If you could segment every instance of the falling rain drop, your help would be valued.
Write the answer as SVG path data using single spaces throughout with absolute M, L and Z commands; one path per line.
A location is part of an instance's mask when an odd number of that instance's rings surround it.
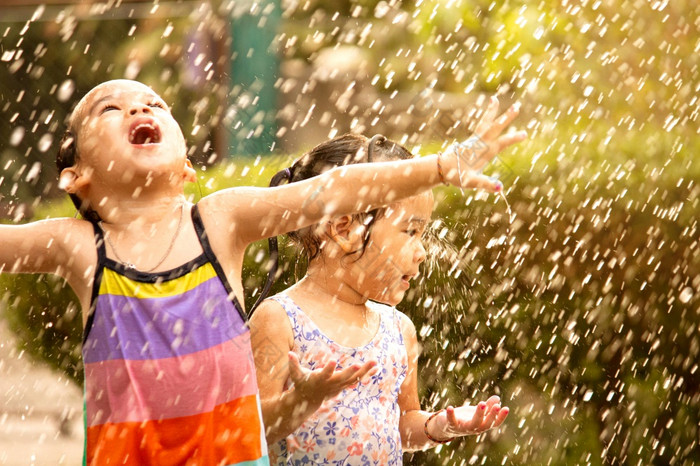
M 37 144 L 37 147 L 40 152 L 47 152 L 51 147 L 53 140 L 53 134 L 49 133 L 44 133 L 46 134 L 42 135 Z
M 694 292 L 692 288 L 690 287 L 685 287 L 680 293 L 678 298 L 681 303 L 687 304 L 692 299 Z
M 75 82 L 71 79 L 67 79 L 62 82 L 57 91 L 57 96 L 58 101 L 62 102 L 66 102 L 70 99 L 73 94 L 75 90 Z
M 165 38 L 169 37 L 172 33 L 174 28 L 172 23 L 168 23 L 168 24 L 165 29 L 162 37 Z
M 131 60 L 128 64 L 124 73 L 126 78 L 129 79 L 136 79 L 141 70 L 141 65 L 138 61 L 134 60 Z
M 25 176 L 25 181 L 30 183 L 36 181 L 41 171 L 41 165 L 39 162 L 35 162 L 27 173 L 26 178 Z
M 10 145 L 15 147 L 19 145 L 23 139 L 26 131 L 24 127 L 20 126 L 14 128 L 11 134 L 9 139 L 9 143 Z

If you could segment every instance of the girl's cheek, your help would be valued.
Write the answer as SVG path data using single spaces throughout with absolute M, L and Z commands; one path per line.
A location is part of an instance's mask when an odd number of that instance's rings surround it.
M 84 126 L 80 132 L 79 138 L 83 144 L 88 144 L 95 145 L 95 140 L 100 139 L 104 132 L 100 127 L 93 123 L 89 123 Z

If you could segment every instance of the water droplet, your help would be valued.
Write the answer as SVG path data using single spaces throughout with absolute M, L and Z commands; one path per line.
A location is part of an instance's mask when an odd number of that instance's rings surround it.
M 15 55 L 16 50 L 6 50 L 8 51 L 3 51 L 1 58 L 0 56 L 0 61 L 7 62 L 8 62 L 12 61 Z
M 136 79 L 141 70 L 141 64 L 135 60 L 131 60 L 128 64 L 125 71 L 125 78 L 130 79 Z
M 694 293 L 694 290 L 690 287 L 685 287 L 680 293 L 678 298 L 680 302 L 681 302 L 685 304 L 689 302 L 692 298 Z
M 390 11 L 390 7 L 388 3 L 385 1 L 380 1 L 375 8 L 374 12 L 375 18 L 380 19 L 386 16 L 386 14 Z
M 173 326 L 173 333 L 176 335 L 180 335 L 183 333 L 184 329 L 184 323 L 182 319 L 177 319 Z
M 172 24 L 173 23 L 168 23 L 168 24 L 165 29 L 163 35 L 164 38 L 170 36 L 174 28 Z
M 63 81 L 59 87 L 57 91 L 57 98 L 60 102 L 64 102 L 68 101 L 73 94 L 75 90 L 75 84 L 72 79 L 68 79 Z
M 26 181 L 31 182 L 37 179 L 41 171 L 41 165 L 39 162 L 35 162 L 27 173 L 26 177 Z
M 14 147 L 14 146 L 18 146 L 21 142 L 24 136 L 26 131 L 24 127 L 19 126 L 15 128 L 14 129 L 11 134 L 9 140 L 9 144 Z
M 53 140 L 53 135 L 50 133 L 45 133 L 39 140 L 37 144 L 37 147 L 40 152 L 47 152 L 50 148 L 52 144 Z

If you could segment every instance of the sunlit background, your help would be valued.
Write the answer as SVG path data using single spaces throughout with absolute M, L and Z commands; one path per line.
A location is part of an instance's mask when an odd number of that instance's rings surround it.
M 408 465 L 567 465 L 571 464 L 688 465 L 700 463 L 700 411 L 700 249 L 698 243 L 700 121 L 700 4 L 694 0 L 422 1 L 273 0 L 269 1 L 5 1 L 0 1 L 0 187 L 0 218 L 9 223 L 75 213 L 56 187 L 55 153 L 72 105 L 94 85 L 111 78 L 133 78 L 149 84 L 167 100 L 186 135 L 200 181 L 189 191 L 194 199 L 228 185 L 266 185 L 274 171 L 322 140 L 348 132 L 381 133 L 424 155 L 469 135 L 485 97 L 496 93 L 504 106 L 519 100 L 523 109 L 514 127 L 528 129 L 529 140 L 503 153 L 485 172 L 499 176 L 505 186 L 504 198 L 441 187 L 428 242 L 431 255 L 419 282 L 400 306 L 415 322 L 423 347 L 419 378 L 423 407 L 433 409 L 499 394 L 512 413 L 500 429 L 427 452 L 404 455 Z M 81 409 L 80 319 L 72 294 L 51 276 L 0 277 L 0 464 L 75 464 L 82 452 Z M 256 299 L 267 265 L 265 244 L 251 246 L 244 277 L 248 306 Z M 290 245 L 282 251 L 286 270 L 275 289 L 284 288 L 304 271 Z

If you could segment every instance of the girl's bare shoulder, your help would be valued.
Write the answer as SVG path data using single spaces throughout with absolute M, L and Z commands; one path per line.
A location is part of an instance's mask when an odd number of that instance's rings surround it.
M 24 225 L 37 231 L 37 233 L 46 235 L 61 245 L 74 245 L 88 243 L 94 248 L 95 229 L 91 223 L 82 219 L 62 217 L 64 218 L 56 218 L 41 220 Z
M 268 333 L 274 333 L 281 330 L 286 334 L 289 329 L 291 334 L 291 327 L 288 320 L 286 312 L 280 303 L 272 299 L 265 299 L 255 310 L 250 320 L 250 324 L 251 330 Z

